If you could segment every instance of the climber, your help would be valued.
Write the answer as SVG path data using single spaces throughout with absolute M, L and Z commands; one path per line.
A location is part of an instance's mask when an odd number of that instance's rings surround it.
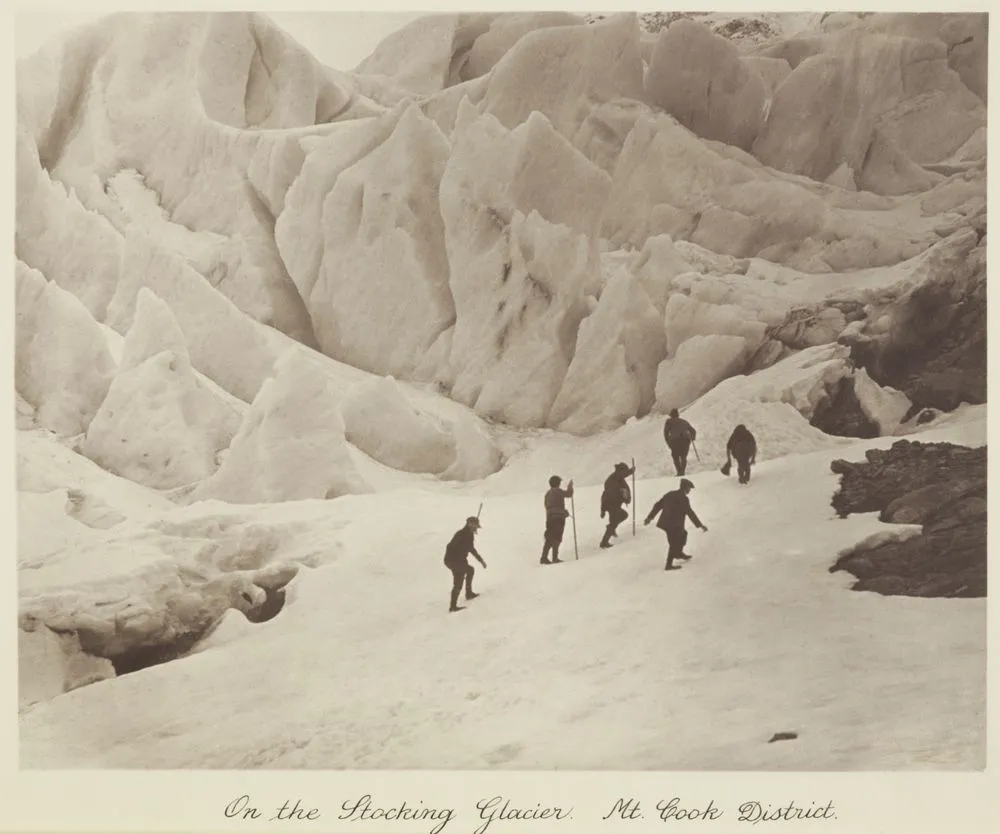
M 445 566 L 452 572 L 453 580 L 449 612 L 463 610 L 456 604 L 464 581 L 466 599 L 471 600 L 478 596 L 472 589 L 472 582 L 475 572 L 474 568 L 467 563 L 470 552 L 480 563 L 484 569 L 488 566 L 474 547 L 474 536 L 481 526 L 478 517 L 472 516 L 467 518 L 465 526 L 456 532 L 447 546 L 444 559 Z
M 685 475 L 688 452 L 691 445 L 696 438 L 696 431 L 688 422 L 679 416 L 679 411 L 675 408 L 670 411 L 669 416 L 664 425 L 664 438 L 670 450 L 677 475 L 681 477 Z
M 728 475 L 731 469 L 733 457 L 737 462 L 738 476 L 740 485 L 749 483 L 751 466 L 755 463 L 757 450 L 756 440 L 753 435 L 743 424 L 738 424 L 728 440 L 726 449 L 727 460 L 722 472 Z
M 560 545 L 562 541 L 566 520 L 570 513 L 565 506 L 565 500 L 573 496 L 573 481 L 570 480 L 565 491 L 560 487 L 561 477 L 553 475 L 549 480 L 550 489 L 546 493 L 544 497 L 544 505 L 546 513 L 546 523 L 544 537 L 544 545 L 540 562 L 542 565 L 562 562 L 558 555 Z M 550 550 L 552 555 L 551 562 L 548 557 Z
M 621 462 L 616 464 L 614 472 L 606 479 L 601 499 L 601 519 L 608 515 L 608 524 L 604 535 L 600 543 L 600 548 L 607 548 L 611 547 L 610 539 L 617 536 L 617 528 L 619 524 L 628 518 L 628 513 L 622 505 L 631 504 L 631 493 L 626 479 L 634 472 L 634 468 L 630 468 L 627 464 Z
M 648 525 L 659 512 L 660 516 L 657 526 L 667 534 L 668 552 L 665 570 L 678 569 L 682 566 L 673 564 L 675 559 L 689 560 L 691 556 L 683 552 L 687 539 L 687 532 L 685 528 L 685 518 L 690 518 L 694 524 L 706 533 L 708 528 L 703 525 L 691 507 L 688 495 L 695 485 L 686 478 L 681 480 L 679 489 L 665 494 L 655 503 L 643 524 Z

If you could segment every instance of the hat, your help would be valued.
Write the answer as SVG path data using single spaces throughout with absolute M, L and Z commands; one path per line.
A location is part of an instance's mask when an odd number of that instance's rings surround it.
M 695 485 L 688 479 L 684 478 L 680 482 L 681 489 L 686 488 L 689 490 L 694 489 Z
M 561 482 L 561 478 L 556 475 L 552 475 L 549 480 L 549 485 L 552 487 L 557 487 Z
M 628 465 L 623 462 L 616 463 L 615 470 L 618 471 L 626 471 L 629 469 Z
M 476 516 L 471 516 L 466 519 L 466 525 L 474 524 L 478 528 L 482 527 L 480 520 Z

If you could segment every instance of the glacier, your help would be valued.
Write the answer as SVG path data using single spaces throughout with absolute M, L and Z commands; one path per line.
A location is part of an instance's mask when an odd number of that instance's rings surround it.
M 907 438 L 986 445 L 986 14 L 577 15 L 565 12 L 439 14 L 420 17 L 385 38 L 353 69 L 328 67 L 263 13 L 118 13 L 77 28 L 18 63 L 16 88 L 15 385 L 17 423 L 19 700 L 22 762 L 28 767 L 299 768 L 889 769 L 982 767 L 986 601 L 855 594 L 829 564 L 859 542 L 906 538 L 869 514 L 833 519 L 831 462 Z M 698 429 L 694 504 L 712 532 L 691 536 L 696 555 L 676 583 L 660 577 L 664 542 L 656 529 L 627 530 L 611 553 L 598 551 L 600 484 L 618 461 L 637 461 L 637 518 L 675 481 L 661 426 L 674 407 Z M 545 484 L 554 472 L 575 482 L 579 555 L 558 576 L 536 577 Z M 448 537 L 480 508 L 483 598 L 449 620 L 441 558 Z M 740 422 L 756 434 L 761 461 L 748 490 L 719 475 L 730 430 Z M 807 729 L 798 745 L 758 745 L 758 735 L 790 721 Z M 281 663 L 286 673 L 260 686 L 256 670 Z

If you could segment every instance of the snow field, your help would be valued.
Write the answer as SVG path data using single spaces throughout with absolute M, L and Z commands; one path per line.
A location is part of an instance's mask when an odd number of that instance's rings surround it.
M 710 532 L 691 531 L 688 549 L 695 557 L 679 571 L 664 573 L 665 542 L 661 531 L 640 524 L 656 496 L 676 485 L 676 478 L 639 480 L 639 536 L 623 523 L 616 547 L 600 552 L 599 486 L 581 488 L 576 499 L 580 560 L 541 568 L 542 490 L 489 498 L 477 544 L 489 567 L 476 571 L 477 598 L 462 613 L 446 613 L 450 575 L 441 562 L 446 541 L 478 504 L 473 495 L 446 497 L 423 490 L 253 508 L 256 519 L 309 518 L 310 546 L 342 547 L 335 562 L 299 573 L 283 613 L 194 656 L 80 689 L 37 706 L 22 716 L 22 761 L 50 766 L 450 768 L 858 769 L 979 767 L 982 755 L 985 600 L 917 600 L 848 593 L 850 577 L 825 571 L 839 550 L 885 527 L 870 516 L 836 519 L 829 502 L 837 481 L 829 470 L 830 451 L 761 463 L 747 488 L 714 472 L 694 475 L 693 505 Z M 926 438 L 982 443 L 983 422 L 975 420 Z M 800 734 L 796 745 L 766 745 L 773 732 L 791 729 Z M 836 451 L 854 459 L 879 439 Z M 560 557 L 573 560 L 569 524 Z

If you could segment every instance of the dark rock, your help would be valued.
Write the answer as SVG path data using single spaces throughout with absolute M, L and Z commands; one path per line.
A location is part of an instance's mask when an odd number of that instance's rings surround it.
M 865 590 L 877 593 L 884 596 L 899 595 L 906 595 L 907 589 L 907 584 L 906 580 L 899 576 L 893 575 L 882 575 L 875 576 L 855 584 L 854 590 Z
M 941 512 L 942 508 L 947 507 L 950 516 L 952 506 L 968 499 L 974 500 L 980 489 L 979 485 L 966 483 L 960 480 L 953 480 L 943 483 L 936 483 L 911 490 L 891 501 L 880 514 L 880 520 L 893 523 L 910 524 L 923 524 L 933 519 L 936 513 Z
M 794 350 L 799 350 L 814 346 L 835 342 L 848 323 L 844 310 L 852 314 L 856 313 L 857 308 L 849 302 L 842 301 L 792 309 L 786 316 L 784 321 L 767 329 L 767 336 Z
M 864 464 L 838 460 L 831 462 L 831 470 L 842 476 L 840 488 L 831 502 L 841 518 L 853 512 L 879 512 L 882 521 L 923 524 L 921 533 L 913 537 L 860 546 L 840 556 L 829 570 L 845 570 L 859 579 L 852 588 L 890 595 L 937 597 L 981 597 L 986 595 L 986 472 L 987 448 L 972 449 L 945 443 L 927 444 L 902 440 L 887 450 L 868 450 Z
M 943 250 L 929 268 L 929 277 L 898 300 L 890 310 L 891 324 L 887 334 L 857 346 L 851 356 L 881 385 L 894 387 L 907 395 L 917 409 L 929 407 L 951 412 L 962 403 L 981 404 L 986 401 L 987 358 L 986 349 L 986 274 L 985 247 L 979 240 L 977 232 L 969 228 L 963 237 L 959 237 L 954 245 Z
M 810 424 L 828 434 L 847 437 L 874 438 L 880 435 L 879 426 L 865 414 L 856 396 L 853 377 L 844 377 L 837 384 L 833 392 L 819 402 L 814 410 Z
M 783 731 L 781 732 L 776 732 L 771 738 L 768 743 L 785 740 L 793 740 L 798 738 L 797 732 Z
M 767 338 L 748 360 L 744 369 L 745 375 L 769 367 L 794 352 L 776 339 Z

